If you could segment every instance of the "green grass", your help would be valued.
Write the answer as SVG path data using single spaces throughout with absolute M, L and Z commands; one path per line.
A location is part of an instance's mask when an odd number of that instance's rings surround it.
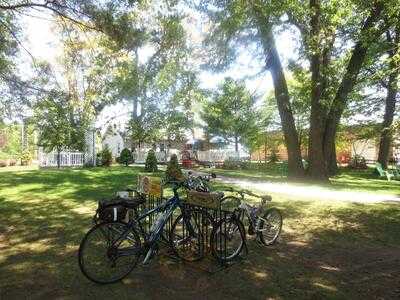
M 333 190 L 341 190 L 369 192 L 384 194 L 400 195 L 400 181 L 396 180 L 389 182 L 385 179 L 380 179 L 373 171 L 373 167 L 365 170 L 353 170 L 345 168 L 341 168 L 338 175 L 335 176 L 330 179 L 330 184 L 326 184 L 320 185 Z M 212 169 L 212 172 L 221 175 L 234 178 L 259 181 L 280 182 L 286 182 L 288 181 L 278 164 L 272 164 L 267 169 L 259 170 L 234 170 Z M 300 186 L 308 185 L 308 183 L 291 183 Z M 203 169 L 201 171 L 210 172 L 210 169 Z
M 144 170 L 139 167 L 110 167 L 112 168 L 2 171 L 0 178 L 0 299 L 61 299 L 176 299 L 199 298 L 220 299 L 224 298 L 241 299 L 330 299 L 399 298 L 400 263 L 398 257 L 400 250 L 400 206 L 396 204 L 356 204 L 340 202 L 313 201 L 299 201 L 295 196 L 287 197 L 275 195 L 272 204 L 281 209 L 284 217 L 284 228 L 278 244 L 269 248 L 260 247 L 249 237 L 249 254 L 245 260 L 227 269 L 211 275 L 195 267 L 182 264 L 160 257 L 151 266 L 135 270 L 124 282 L 105 286 L 98 286 L 86 280 L 80 272 L 77 263 L 77 251 L 80 240 L 90 227 L 97 200 L 111 195 L 116 191 L 136 183 L 138 173 Z M 351 176 L 351 180 L 366 180 L 347 173 L 338 176 Z M 337 178 L 341 183 L 350 180 Z M 215 188 L 222 188 L 221 184 Z

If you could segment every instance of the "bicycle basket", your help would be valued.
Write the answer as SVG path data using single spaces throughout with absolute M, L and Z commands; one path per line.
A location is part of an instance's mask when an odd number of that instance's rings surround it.
M 192 190 L 189 190 L 187 194 L 187 203 L 194 205 L 210 208 L 215 209 L 220 209 L 221 199 L 223 198 L 223 194 L 216 192 L 200 192 Z

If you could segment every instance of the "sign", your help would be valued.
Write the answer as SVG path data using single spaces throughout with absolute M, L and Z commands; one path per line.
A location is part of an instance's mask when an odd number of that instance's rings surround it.
M 162 194 L 162 191 L 161 178 L 159 177 L 144 175 L 139 175 L 138 180 L 138 192 L 151 196 L 158 198 L 161 198 Z

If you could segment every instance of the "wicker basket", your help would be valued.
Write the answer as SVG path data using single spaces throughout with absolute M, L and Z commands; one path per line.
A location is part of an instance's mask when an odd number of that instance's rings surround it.
M 216 192 L 200 192 L 192 190 L 187 192 L 187 203 L 189 204 L 215 209 L 220 209 L 221 205 L 221 200 L 223 196 L 223 194 Z

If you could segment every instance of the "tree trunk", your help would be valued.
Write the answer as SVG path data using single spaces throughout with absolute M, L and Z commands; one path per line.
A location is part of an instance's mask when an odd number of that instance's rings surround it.
M 61 155 L 61 151 L 58 147 L 57 152 L 57 168 L 60 169 L 61 162 L 60 153 Z
M 310 65 L 312 89 L 311 90 L 311 109 L 310 120 L 309 143 L 309 150 L 308 154 L 309 162 L 308 174 L 311 179 L 321 181 L 328 181 L 328 177 L 323 148 L 323 143 L 324 127 L 327 108 L 323 103 L 322 95 L 323 91 L 322 77 L 323 59 L 322 55 L 325 51 L 321 50 L 319 38 L 320 34 L 320 4 L 318 0 L 310 0 L 310 9 L 313 13 L 311 17 L 311 29 L 310 33 L 311 39 L 309 47 L 312 51 L 312 54 L 310 58 Z
M 326 161 L 327 167 L 327 171 L 329 176 L 332 176 L 338 173 L 337 156 L 336 151 L 336 147 L 335 143 L 332 143 L 331 145 L 332 149 L 327 153 L 324 155 L 328 155 L 325 158 L 327 162 Z
M 388 161 L 389 157 L 390 147 L 392 139 L 390 128 L 393 122 L 396 100 L 397 92 L 398 92 L 396 84 L 396 77 L 391 74 L 387 91 L 387 95 L 386 99 L 384 119 L 382 123 L 382 128 L 379 147 L 378 162 L 384 167 L 382 168 L 387 168 Z
M 304 168 L 303 168 L 299 141 L 291 106 L 286 80 L 278 52 L 277 51 L 272 31 L 272 27 L 269 23 L 267 19 L 263 14 L 259 7 L 253 7 L 259 33 L 264 50 L 264 54 L 266 58 L 266 67 L 270 70 L 273 80 L 275 94 L 285 140 L 285 144 L 288 152 L 288 177 L 293 178 L 300 178 L 304 177 Z
M 235 144 L 235 152 L 238 153 L 239 151 L 238 144 L 239 146 L 238 138 L 236 135 L 234 139 L 236 140 L 234 140 Z
M 390 46 L 388 52 L 389 58 L 389 62 L 392 72 L 389 77 L 389 79 L 386 87 L 387 89 L 387 94 L 385 104 L 385 112 L 383 121 L 381 127 L 381 132 L 379 148 L 378 161 L 384 167 L 382 168 L 387 168 L 390 151 L 390 147 L 392 140 L 392 136 L 390 128 L 392 126 L 396 104 L 396 99 L 398 92 L 398 88 L 397 77 L 399 76 L 400 70 L 399 72 L 400 65 L 395 62 L 396 49 L 400 40 L 400 24 L 395 33 L 394 39 L 392 39 L 391 34 L 388 30 L 386 34 L 387 40 Z
M 379 19 L 382 9 L 382 5 L 379 1 L 374 7 L 369 17 L 365 21 L 360 33 L 360 39 L 353 48 L 351 57 L 347 66 L 346 70 L 331 106 L 326 122 L 323 145 L 324 145 L 324 155 L 327 159 L 327 165 L 330 166 L 329 170 L 336 173 L 337 167 L 336 158 L 334 154 L 332 153 L 335 148 L 337 128 L 344 110 L 347 104 L 347 97 L 354 87 L 360 70 L 365 59 L 369 45 L 375 38 L 377 39 L 382 31 L 378 30 L 371 31 Z M 367 36 L 370 42 L 366 41 Z
M 267 143 L 265 139 L 264 144 L 264 161 L 266 165 L 267 162 Z

